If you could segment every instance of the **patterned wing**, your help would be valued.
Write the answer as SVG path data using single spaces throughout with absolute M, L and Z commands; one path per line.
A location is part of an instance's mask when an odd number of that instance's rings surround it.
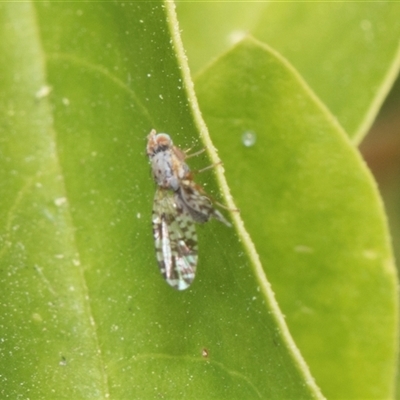
M 153 224 L 153 233 L 155 242 L 156 256 L 162 275 L 169 285 L 178 290 L 182 290 L 187 289 L 194 280 L 198 258 L 198 254 L 197 235 L 194 220 L 182 203 L 177 194 L 172 191 L 158 187 L 154 199 L 152 220 Z
M 182 180 L 181 185 L 179 189 L 178 194 L 188 212 L 195 221 L 201 223 L 207 222 L 212 217 L 218 220 L 228 226 L 232 226 L 217 209 L 215 209 L 212 201 L 205 193 L 203 189 L 192 180 Z

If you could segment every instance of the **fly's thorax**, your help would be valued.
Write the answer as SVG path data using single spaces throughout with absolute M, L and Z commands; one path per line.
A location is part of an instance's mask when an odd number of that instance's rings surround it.
M 169 188 L 171 184 L 171 180 L 174 176 L 172 165 L 171 152 L 167 150 L 167 151 L 158 152 L 151 157 L 151 163 L 152 173 L 157 185 L 165 188 Z
M 174 172 L 174 175 L 180 180 L 181 180 L 185 179 L 188 175 L 190 171 L 190 169 L 188 165 L 184 162 L 184 157 L 180 156 L 185 154 L 175 147 L 171 152 L 172 168 Z M 177 154 L 176 150 L 179 150 Z
M 170 150 L 164 150 L 166 151 L 159 152 L 150 158 L 151 162 L 153 176 L 158 186 L 169 189 L 175 191 L 179 189 L 181 180 L 185 178 L 189 172 L 189 168 L 187 164 L 178 159 L 175 153 Z

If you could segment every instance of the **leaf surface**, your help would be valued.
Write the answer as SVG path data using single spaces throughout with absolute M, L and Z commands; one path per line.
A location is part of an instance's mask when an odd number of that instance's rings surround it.
M 41 3 L 1 3 L 0 44 L 3 56 L 0 61 L 0 151 L 1 175 L 0 220 L 1 342 L 0 380 L 2 397 L 47 398 L 228 398 L 322 398 L 297 351 L 259 266 L 250 256 L 242 235 L 215 221 L 198 227 L 200 247 L 198 275 L 191 288 L 183 292 L 174 291 L 163 280 L 157 266 L 151 229 L 151 210 L 155 187 L 145 155 L 145 138 L 151 128 L 170 133 L 178 147 L 200 146 L 198 112 L 185 88 L 188 83 L 171 5 L 159 2 L 111 3 L 64 3 L 45 2 Z M 220 197 L 216 178 L 210 173 L 199 177 L 214 196 Z M 208 157 L 202 156 L 190 163 L 195 167 L 209 165 Z

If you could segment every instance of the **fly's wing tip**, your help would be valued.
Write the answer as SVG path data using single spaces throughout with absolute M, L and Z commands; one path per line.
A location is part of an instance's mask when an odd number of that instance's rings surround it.
M 226 220 L 222 222 L 227 226 L 231 228 L 232 226 L 232 224 Z
M 165 278 L 166 282 L 173 288 L 179 291 L 181 291 L 185 290 L 189 288 L 193 281 L 194 280 L 189 281 L 189 282 L 184 280 L 174 279 L 169 279 Z
M 232 227 L 232 224 L 228 221 L 225 218 L 218 210 L 214 209 L 213 212 L 213 214 L 214 218 L 223 223 L 227 226 L 230 227 Z
M 197 263 L 197 256 L 194 261 L 192 260 L 193 264 L 191 264 L 191 268 L 185 271 L 182 270 L 180 265 L 174 264 L 173 268 L 168 270 L 168 272 L 165 266 L 164 260 L 160 260 L 159 263 L 160 270 L 162 274 L 164 279 L 170 286 L 176 290 L 181 291 L 188 289 L 193 282 L 195 278 L 196 267 Z

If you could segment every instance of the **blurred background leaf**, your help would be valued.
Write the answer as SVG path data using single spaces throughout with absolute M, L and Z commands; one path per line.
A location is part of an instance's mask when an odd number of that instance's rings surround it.
M 366 134 L 397 75 L 400 61 L 400 48 L 399 44 L 400 30 L 400 4 L 396 2 L 228 2 L 193 2 L 179 1 L 177 10 L 180 20 L 183 40 L 188 53 L 190 66 L 195 74 L 212 60 L 249 33 L 276 49 L 291 62 L 344 128 L 355 143 L 359 143 Z
M 370 131 L 363 142 L 361 143 L 360 150 L 363 156 L 374 175 L 377 181 L 384 202 L 390 228 L 397 268 L 400 257 L 400 147 L 400 138 L 399 134 L 400 130 L 400 81 L 398 78 Z M 397 374 L 397 387 L 396 398 L 400 399 L 400 384 L 399 377 Z

